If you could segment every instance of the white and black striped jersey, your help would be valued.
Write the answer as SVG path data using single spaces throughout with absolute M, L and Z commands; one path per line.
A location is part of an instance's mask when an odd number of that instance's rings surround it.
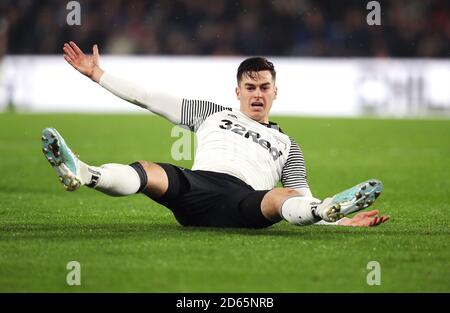
M 254 121 L 238 110 L 224 107 L 211 102 L 182 99 L 181 124 L 187 126 L 196 133 L 198 143 L 194 162 L 192 170 L 207 170 L 217 172 L 226 173 L 239 178 L 257 190 L 272 189 L 279 180 L 284 187 L 297 188 L 308 188 L 303 156 L 298 144 L 282 132 L 276 123 L 264 124 Z
M 104 73 L 100 81 L 101 85 L 118 96 L 164 117 L 176 124 L 185 125 L 195 133 L 197 138 L 197 149 L 192 170 L 201 170 L 225 173 L 237 177 L 257 190 L 265 190 L 272 189 L 280 180 L 284 187 L 309 190 L 303 156 L 298 144 L 291 138 L 282 132 L 278 125 L 274 123 L 264 124 L 251 119 L 237 109 L 228 108 L 208 101 L 182 99 L 162 94 L 151 94 L 124 80 Z

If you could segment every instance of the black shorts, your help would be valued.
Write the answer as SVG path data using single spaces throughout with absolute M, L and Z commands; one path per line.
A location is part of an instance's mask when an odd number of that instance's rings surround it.
M 269 190 L 255 190 L 238 178 L 227 174 L 208 171 L 187 169 L 164 163 L 158 163 L 167 173 L 169 184 L 167 192 L 161 197 L 153 200 L 170 209 L 179 223 L 186 226 L 228 227 L 251 228 L 264 228 L 276 223 L 266 219 L 261 212 L 261 203 L 264 196 Z

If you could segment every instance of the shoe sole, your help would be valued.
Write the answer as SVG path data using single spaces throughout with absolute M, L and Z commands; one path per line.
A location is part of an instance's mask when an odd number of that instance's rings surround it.
M 47 128 L 43 130 L 41 138 L 43 146 L 42 151 L 44 155 L 47 160 L 57 173 L 59 181 L 63 184 L 65 189 L 68 191 L 73 191 L 77 189 L 81 186 L 81 182 L 64 163 L 64 160 L 61 151 L 61 145 L 65 143 L 60 134 L 55 129 L 51 128 Z
M 334 196 L 329 208 L 327 208 L 325 213 L 329 220 L 330 221 L 334 222 L 352 213 L 365 209 L 373 204 L 375 201 L 381 194 L 383 187 L 382 182 L 376 179 L 372 179 L 357 185 Z

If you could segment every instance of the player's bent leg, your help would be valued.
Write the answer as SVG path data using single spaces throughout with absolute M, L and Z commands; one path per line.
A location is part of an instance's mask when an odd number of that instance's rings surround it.
M 296 190 L 288 188 L 275 188 L 268 192 L 263 199 L 261 206 L 261 210 L 263 214 L 268 220 L 275 221 L 285 220 L 292 224 L 303 226 L 313 224 L 321 220 L 321 219 L 315 212 L 315 208 L 322 202 L 316 198 L 301 196 Z
M 299 194 L 296 190 L 288 188 L 274 188 L 265 194 L 264 198 L 262 200 L 261 205 L 261 209 L 262 213 L 268 220 L 277 222 L 283 219 L 280 209 L 287 198 L 291 198 L 295 196 L 299 196 Z
M 290 196 L 287 193 L 283 200 L 283 194 L 281 193 L 279 198 L 275 201 L 274 205 L 278 205 L 282 201 L 279 207 L 280 216 L 290 223 L 298 225 L 309 225 L 317 222 L 322 219 L 327 222 L 335 222 L 344 217 L 350 214 L 369 207 L 380 195 L 384 185 L 378 179 L 372 179 L 359 184 L 322 201 L 318 199 L 310 197 L 305 197 L 297 195 Z

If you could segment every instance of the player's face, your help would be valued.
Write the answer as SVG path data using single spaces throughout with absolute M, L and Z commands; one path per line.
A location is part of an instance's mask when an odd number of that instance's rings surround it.
M 261 71 L 256 73 L 253 78 L 244 74 L 236 90 L 237 97 L 240 101 L 240 111 L 254 120 L 264 123 L 268 123 L 269 119 L 269 113 L 273 102 L 276 98 L 277 94 L 277 88 L 270 71 Z

